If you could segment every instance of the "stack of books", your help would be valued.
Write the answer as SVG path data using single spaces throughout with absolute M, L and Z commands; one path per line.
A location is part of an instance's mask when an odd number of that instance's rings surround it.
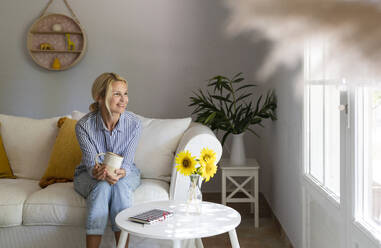
M 157 209 L 154 209 L 147 211 L 137 215 L 130 217 L 129 218 L 130 221 L 136 222 L 144 224 L 152 224 L 161 221 L 163 221 L 173 216 L 173 212 Z

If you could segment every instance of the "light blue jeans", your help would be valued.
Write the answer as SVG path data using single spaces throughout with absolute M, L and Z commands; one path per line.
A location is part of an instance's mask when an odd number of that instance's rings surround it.
M 135 190 L 140 184 L 140 171 L 136 168 L 131 169 L 125 177 L 120 179 L 116 184 L 111 185 L 106 181 L 99 181 L 90 177 L 87 171 L 85 171 L 74 177 L 74 189 L 87 200 L 87 214 L 86 233 L 89 235 L 103 235 L 104 232 L 107 225 L 108 217 L 110 216 L 111 225 L 114 232 L 120 231 L 115 222 L 116 215 L 121 211 L 132 206 L 133 198 L 133 194 Z

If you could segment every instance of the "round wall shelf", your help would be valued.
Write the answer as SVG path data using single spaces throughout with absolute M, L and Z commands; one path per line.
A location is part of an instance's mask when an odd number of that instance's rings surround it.
M 87 42 L 85 33 L 80 24 L 74 19 L 68 16 L 61 14 L 49 14 L 41 17 L 36 20 L 28 31 L 27 40 L 27 48 L 33 60 L 40 66 L 49 70 L 59 71 L 69 69 L 80 61 L 85 53 Z

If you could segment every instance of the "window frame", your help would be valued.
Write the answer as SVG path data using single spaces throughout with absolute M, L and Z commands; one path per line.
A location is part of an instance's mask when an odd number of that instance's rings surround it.
M 311 150 L 311 129 L 310 124 L 311 120 L 310 115 L 311 115 L 310 92 L 311 91 L 310 82 L 313 80 L 305 80 L 304 89 L 304 140 L 304 158 L 303 175 L 305 179 L 317 189 L 337 207 L 340 207 L 341 196 L 337 194 L 326 185 L 326 174 L 325 151 L 325 139 L 323 136 L 323 180 L 321 181 L 317 178 L 311 173 L 311 162 L 310 158 Z M 340 171 L 339 176 L 341 180 L 341 162 L 341 155 L 340 157 Z M 321 81 L 323 86 L 324 86 L 323 80 L 316 81 L 315 79 L 314 83 Z M 323 113 L 325 113 L 325 104 L 323 104 Z M 325 127 L 325 120 L 323 120 L 323 130 Z M 346 121 L 344 120 L 340 117 L 340 121 Z M 341 190 L 341 182 L 340 184 L 340 192 Z M 338 142 L 341 143 L 341 138 Z M 342 126 L 340 123 L 340 130 Z M 325 93 L 322 97 L 324 98 Z
M 365 174 L 367 171 L 366 167 L 370 164 L 366 162 L 365 153 L 366 145 L 364 144 L 365 130 L 366 114 L 365 107 L 365 93 L 366 89 L 363 87 L 356 87 L 353 91 L 354 98 L 353 102 L 354 108 L 354 113 L 352 123 L 354 123 L 353 138 L 353 167 L 354 174 L 353 178 L 354 186 L 354 193 L 352 202 L 353 204 L 352 214 L 353 218 L 353 224 L 363 233 L 377 245 L 381 246 L 381 224 L 378 225 L 368 218 L 370 217 L 365 215 L 365 209 L 369 203 L 366 202 L 366 196 L 368 192 L 365 187 L 367 180 L 365 180 Z

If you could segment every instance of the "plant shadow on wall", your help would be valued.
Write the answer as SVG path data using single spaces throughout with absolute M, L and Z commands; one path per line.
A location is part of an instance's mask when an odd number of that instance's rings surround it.
M 261 94 L 255 102 L 253 98 L 253 93 L 249 90 L 257 85 L 244 82 L 243 73 L 239 73 L 231 78 L 219 75 L 212 78 L 207 81 L 207 86 L 213 89 L 211 93 L 206 89 L 206 93 L 199 88 L 198 92 L 194 92 L 194 96 L 190 97 L 191 103 L 188 105 L 195 108 L 192 113 L 197 116 L 195 121 L 208 126 L 213 130 L 220 130 L 224 132 L 221 142 L 223 146 L 229 134 L 238 135 L 248 131 L 259 137 L 251 127 L 257 125 L 263 127 L 262 121 L 265 119 L 270 119 L 273 121 L 277 119 L 276 115 L 277 101 L 276 95 L 274 90 L 268 90 L 266 94 Z

